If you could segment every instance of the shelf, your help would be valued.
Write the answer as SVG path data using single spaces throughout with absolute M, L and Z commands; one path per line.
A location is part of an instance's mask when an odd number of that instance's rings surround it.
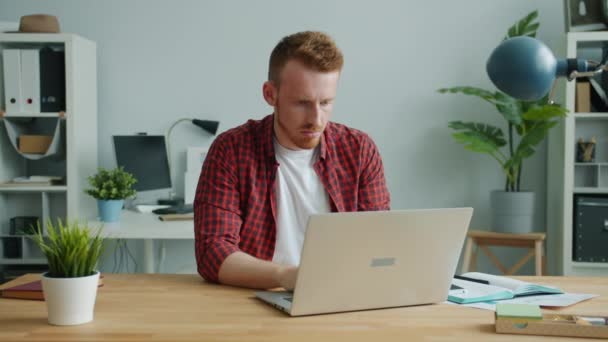
M 54 50 L 63 52 L 64 75 L 57 74 L 51 82 L 57 82 L 57 89 L 65 98 L 65 107 L 48 108 L 51 112 L 42 112 L 46 107 L 11 109 L 6 113 L 6 101 L 0 101 L 0 149 L 2 153 L 0 164 L 0 232 L 4 237 L 0 238 L 0 269 L 17 273 L 23 270 L 46 268 L 47 260 L 35 241 L 26 236 L 16 237 L 7 236 L 10 231 L 10 219 L 19 216 L 33 216 L 43 223 L 60 218 L 64 222 L 95 215 L 96 209 L 95 200 L 83 191 L 88 176 L 96 173 L 98 164 L 97 63 L 97 51 L 95 42 L 71 33 L 50 34 L 46 33 L 0 33 L 0 52 L 10 49 L 40 49 L 48 47 Z M 53 135 L 58 132 L 61 139 L 55 142 L 59 152 L 54 155 L 31 155 L 20 153 L 15 139 L 22 134 Z M 20 184 L 3 184 L 16 178 L 33 175 L 59 176 L 70 181 L 57 183 L 43 182 Z M 0 80 L 8 81 L 0 66 Z M 59 81 L 65 76 L 65 86 Z M 0 89 L 0 96 L 4 96 L 4 91 Z M 4 269 L 4 265 L 15 265 Z
M 15 265 L 36 264 L 47 264 L 47 259 L 45 258 L 24 258 L 26 259 L 18 258 L 0 258 L 0 264 L 9 265 Z
M 605 31 L 597 31 L 593 32 L 587 31 L 589 32 L 568 32 L 566 37 L 570 40 L 573 40 L 577 42 L 600 42 L 607 41 L 608 39 Z
M 608 166 L 608 162 L 575 162 L 574 165 L 577 166 Z
M 67 192 L 67 185 L 56 185 L 54 186 L 0 186 L 0 193 L 22 193 L 43 192 Z
M 599 268 L 608 269 L 608 262 L 604 263 L 588 262 L 580 262 L 572 261 L 572 267 L 577 268 Z
M 575 235 L 579 221 L 577 217 L 575 196 L 608 198 L 608 110 L 596 111 L 591 106 L 583 111 L 575 111 L 578 97 L 586 102 L 591 100 L 585 97 L 591 95 L 592 85 L 588 90 L 577 87 L 577 82 L 567 82 L 564 91 L 564 106 L 570 111 L 561 124 L 550 132 L 547 147 L 547 217 L 547 234 L 553 238 L 547 240 L 546 248 L 549 273 L 559 275 L 604 276 L 608 275 L 608 262 L 590 262 L 573 260 L 575 248 L 588 243 Z M 601 60 L 608 50 L 608 31 L 567 33 L 566 58 L 578 58 L 586 60 Z M 588 143 L 594 136 L 596 141 L 593 162 L 577 162 L 577 155 L 580 155 L 578 143 L 580 139 Z M 604 246 L 604 240 L 597 242 Z
M 604 194 L 604 193 L 608 194 L 608 188 L 601 188 L 583 187 L 575 187 L 573 190 L 574 193 L 578 193 L 597 194 Z
M 608 113 L 600 112 L 596 112 L 594 113 L 575 113 L 574 112 L 573 117 L 578 120 L 590 120 L 595 119 L 608 120 Z
M 63 119 L 64 119 L 66 115 L 65 113 L 55 112 L 33 113 L 27 113 L 7 114 L 6 112 L 0 111 L 0 118 L 50 118 L 59 117 Z
M 0 234 L 0 239 L 9 238 L 21 238 L 30 239 L 36 235 L 27 234 L 29 235 L 19 234 L 12 234 L 14 235 L 8 234 Z
M 43 33 L 39 34 L 33 33 L 0 33 L 0 42 L 3 43 L 64 43 L 73 40 L 77 35 L 66 33 L 53 34 L 47 33 Z

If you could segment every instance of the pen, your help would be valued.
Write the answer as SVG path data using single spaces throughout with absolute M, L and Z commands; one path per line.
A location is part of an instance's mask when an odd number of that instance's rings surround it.
M 489 281 L 477 279 L 467 277 L 456 275 L 454 275 L 454 278 L 457 279 L 474 282 L 480 283 L 484 284 L 489 285 Z

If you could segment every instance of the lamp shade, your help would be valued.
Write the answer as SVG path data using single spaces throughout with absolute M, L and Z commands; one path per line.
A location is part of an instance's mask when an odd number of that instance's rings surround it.
M 566 76 L 558 74 L 565 73 L 564 68 L 565 61 L 558 62 L 550 49 L 540 41 L 530 37 L 522 36 L 508 39 L 502 42 L 491 54 L 486 66 L 488 75 L 496 87 L 505 93 L 517 99 L 528 101 L 538 100 L 548 94 L 557 76 Z
M 201 120 L 197 119 L 193 119 L 192 122 L 193 124 L 210 133 L 210 134 L 215 135 L 217 131 L 219 126 L 219 122 L 217 121 Z

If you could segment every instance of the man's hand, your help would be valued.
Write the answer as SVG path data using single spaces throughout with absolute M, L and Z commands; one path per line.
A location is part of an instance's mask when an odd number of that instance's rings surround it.
M 219 282 L 224 284 L 236 286 L 260 289 L 270 289 L 280 287 L 290 290 L 294 289 L 297 276 L 298 268 L 294 266 L 283 265 L 255 258 L 248 254 L 239 251 L 232 254 L 227 257 L 222 264 L 219 271 Z
M 298 271 L 298 267 L 294 266 L 281 266 L 277 272 L 277 280 L 281 287 L 285 288 L 287 290 L 292 291 L 295 287 Z

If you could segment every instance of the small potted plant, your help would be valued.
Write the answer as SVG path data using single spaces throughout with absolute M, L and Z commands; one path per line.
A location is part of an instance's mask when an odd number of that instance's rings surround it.
M 137 193 L 132 187 L 137 181 L 132 174 L 125 171 L 121 166 L 111 170 L 107 170 L 103 168 L 98 168 L 98 173 L 93 176 L 88 177 L 88 183 L 92 187 L 84 191 L 97 200 L 100 220 L 104 222 L 115 222 L 119 220 L 122 207 L 125 199 L 132 197 Z
M 93 234 L 87 225 L 75 221 L 64 224 L 59 219 L 55 226 L 50 219 L 47 224 L 48 235 L 45 237 L 39 223 L 36 234 L 31 237 L 42 251 L 48 260 L 49 271 L 42 275 L 42 286 L 48 312 L 48 323 L 55 325 L 73 325 L 86 323 L 93 320 L 94 308 L 100 274 L 97 270 L 97 264 L 103 250 L 103 239 L 100 235 L 100 230 Z

